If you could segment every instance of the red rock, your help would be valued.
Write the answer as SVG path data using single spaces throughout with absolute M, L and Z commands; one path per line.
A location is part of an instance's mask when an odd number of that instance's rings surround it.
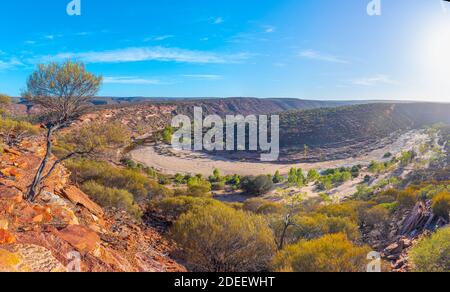
M 80 225 L 70 225 L 62 231 L 56 231 L 58 236 L 78 250 L 78 251 L 87 253 L 89 252 L 93 252 L 100 247 L 101 240 L 97 233 L 94 232 L 88 228 Z
M 3 244 L 11 244 L 15 242 L 15 238 L 8 230 L 0 229 L 0 245 Z
M 76 205 L 80 205 L 86 208 L 94 214 L 98 216 L 103 216 L 104 214 L 103 209 L 91 200 L 89 198 L 86 194 L 77 188 L 73 186 L 70 186 L 62 190 L 61 194 L 66 198 Z
M 9 148 L 5 148 L 4 151 L 6 153 L 18 156 L 22 155 L 21 153 L 15 150 Z

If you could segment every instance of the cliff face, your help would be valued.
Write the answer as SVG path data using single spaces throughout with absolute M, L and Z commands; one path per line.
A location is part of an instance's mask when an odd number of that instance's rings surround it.
M 89 199 L 87 195 L 69 182 L 67 172 L 62 166 L 46 181 L 42 194 L 34 203 L 24 202 L 23 197 L 44 152 L 44 148 L 38 142 L 27 142 L 19 149 L 7 149 L 0 156 L 0 271 L 65 271 L 69 270 L 98 271 L 185 271 L 185 268 L 167 256 L 173 247 L 157 231 L 142 224 L 119 211 L 106 211 Z

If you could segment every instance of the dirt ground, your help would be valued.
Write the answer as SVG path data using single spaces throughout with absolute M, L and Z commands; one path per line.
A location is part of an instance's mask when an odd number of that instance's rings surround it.
M 282 175 L 287 175 L 289 171 L 292 167 L 301 168 L 305 170 L 314 169 L 321 170 L 333 168 L 348 167 L 360 164 L 367 165 L 372 161 L 383 161 L 383 157 L 385 153 L 389 152 L 395 155 L 413 149 L 415 146 L 423 144 L 427 139 L 427 135 L 421 131 L 416 130 L 403 134 L 397 141 L 385 147 L 371 152 L 359 157 L 350 158 L 341 160 L 327 161 L 315 163 L 307 163 L 287 164 L 248 162 L 231 161 L 223 158 L 202 153 L 174 150 L 170 146 L 154 145 L 143 146 L 130 152 L 132 159 L 147 166 L 152 167 L 161 172 L 166 174 L 173 175 L 178 173 L 189 174 L 201 174 L 205 176 L 211 175 L 215 169 L 219 169 L 223 175 L 230 175 L 237 174 L 245 176 L 250 175 L 274 174 L 278 169 Z M 161 147 L 164 147 L 162 155 L 161 153 Z M 157 152 L 155 147 L 159 147 Z

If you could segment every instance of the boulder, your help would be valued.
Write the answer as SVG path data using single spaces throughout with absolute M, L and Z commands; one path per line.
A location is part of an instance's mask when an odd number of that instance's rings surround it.
M 86 194 L 79 189 L 74 186 L 70 186 L 65 188 L 61 191 L 61 195 L 63 196 L 76 205 L 80 205 L 84 207 L 90 211 L 92 213 L 97 216 L 103 216 L 104 214 L 103 209 L 91 200 L 89 198 Z
M 70 225 L 61 231 L 55 231 L 57 236 L 67 242 L 76 249 L 80 252 L 85 253 L 94 253 L 100 246 L 101 240 L 98 234 L 86 227 L 79 225 Z
M 403 244 L 401 241 L 397 243 L 394 243 L 388 246 L 384 251 L 384 252 L 387 256 L 392 255 L 398 255 L 403 251 L 404 247 L 403 248 Z

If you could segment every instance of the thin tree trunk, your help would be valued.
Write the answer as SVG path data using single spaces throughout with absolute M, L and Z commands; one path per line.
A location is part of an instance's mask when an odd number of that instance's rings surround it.
M 43 172 L 45 169 L 51 156 L 53 144 L 52 141 L 52 137 L 54 132 L 56 128 L 55 126 L 51 126 L 48 128 L 47 137 L 47 141 L 46 152 L 45 156 L 40 165 L 37 171 L 33 181 L 28 192 L 27 196 L 27 200 L 31 202 L 33 202 L 36 197 L 38 194 L 38 188 L 42 181 L 42 176 Z
M 282 250 L 284 246 L 285 237 L 286 237 L 287 230 L 289 227 L 290 226 L 286 224 L 284 227 L 282 234 L 280 238 L 280 240 L 278 248 L 280 250 Z

